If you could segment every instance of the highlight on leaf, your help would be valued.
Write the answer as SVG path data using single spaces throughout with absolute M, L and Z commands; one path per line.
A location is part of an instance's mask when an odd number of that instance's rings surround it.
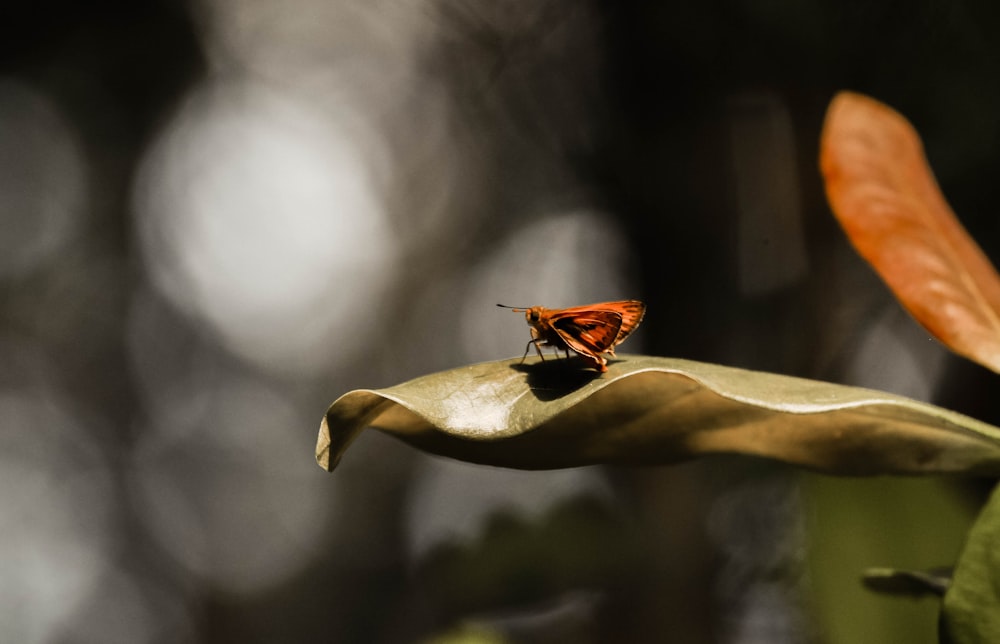
M 738 453 L 774 459 L 798 466 L 842 475 L 959 473 L 1000 474 L 1000 429 L 954 412 L 887 393 L 679 359 L 620 355 L 599 375 L 582 358 L 542 361 L 534 358 L 522 364 L 519 359 L 476 364 L 428 375 L 387 389 L 350 391 L 331 405 L 321 425 L 316 454 L 320 466 L 332 471 L 354 438 L 370 425 L 427 452 L 477 463 L 521 469 L 548 469 L 595 464 L 668 464 L 709 454 Z
M 835 97 L 828 108 L 821 139 L 820 163 L 830 207 L 858 252 L 868 261 L 914 318 L 951 350 L 1000 373 L 1000 277 L 987 257 L 964 229 L 945 200 L 928 165 L 919 135 L 904 117 L 876 99 L 844 91 Z

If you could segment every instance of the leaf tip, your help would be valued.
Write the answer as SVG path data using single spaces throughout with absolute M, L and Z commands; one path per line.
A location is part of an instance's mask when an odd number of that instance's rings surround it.
M 318 465 L 330 473 L 336 465 L 336 460 L 331 461 L 331 440 L 329 427 L 325 416 L 322 421 L 317 440 L 315 455 Z

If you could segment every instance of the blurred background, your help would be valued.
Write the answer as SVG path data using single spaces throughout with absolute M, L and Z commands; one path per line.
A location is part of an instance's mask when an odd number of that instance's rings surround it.
M 661 468 L 590 468 L 526 474 L 428 457 L 376 432 L 364 432 L 332 475 L 314 465 L 318 423 L 329 402 L 350 389 L 388 386 L 432 371 L 519 354 L 529 334 L 522 320 L 494 304 L 561 306 L 634 297 L 649 303 L 646 320 L 625 351 L 687 358 L 890 390 L 1000 424 L 995 375 L 949 355 L 906 315 L 845 240 L 826 206 L 816 165 L 824 107 L 840 88 L 868 93 L 906 114 L 920 131 L 944 193 L 989 256 L 1000 257 L 1000 40 L 1000 5 L 994 2 L 730 1 L 698 3 L 475 0 L 272 0 L 6 2 L 0 20 L 0 642 L 574 642 L 795 643 L 934 642 L 937 601 L 884 598 L 862 589 L 858 574 L 869 565 L 920 568 L 952 563 L 988 483 L 929 480 L 847 480 L 732 456 Z

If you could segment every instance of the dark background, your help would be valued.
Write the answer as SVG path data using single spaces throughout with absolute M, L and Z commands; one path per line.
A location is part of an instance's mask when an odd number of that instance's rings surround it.
M 856 578 L 866 566 L 927 567 L 952 562 L 984 487 L 974 482 L 830 480 L 747 459 L 720 458 L 668 468 L 522 473 L 461 465 L 427 457 L 371 431 L 363 435 L 331 476 L 312 462 L 316 428 L 327 404 L 348 389 L 385 386 L 438 369 L 516 354 L 528 336 L 522 322 L 493 304 L 563 306 L 633 296 L 647 301 L 650 313 L 627 349 L 891 390 L 999 423 L 991 373 L 949 355 L 907 316 L 847 243 L 826 206 L 816 162 L 825 105 L 842 88 L 870 94 L 907 115 L 924 138 L 928 158 L 950 203 L 990 257 L 1000 256 L 996 210 L 1000 156 L 1000 7 L 994 2 L 568 2 L 287 2 L 206 0 L 199 2 L 8 2 L 0 12 L 0 506 L 0 640 L 24 642 L 357 642 L 434 641 L 932 642 L 937 603 L 891 600 L 864 592 Z

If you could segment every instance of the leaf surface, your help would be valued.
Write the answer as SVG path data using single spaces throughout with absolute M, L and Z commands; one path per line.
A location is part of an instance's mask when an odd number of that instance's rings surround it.
M 988 644 L 1000 642 L 1000 567 L 1000 485 L 994 491 L 973 527 L 956 567 L 953 579 L 945 596 L 942 612 L 942 641 L 952 644 Z
M 1000 279 L 989 259 L 965 230 L 945 200 L 928 165 L 918 133 L 905 118 L 887 106 L 867 96 L 843 91 L 834 98 L 828 109 L 822 133 L 820 162 L 830 206 L 857 251 L 870 263 L 906 309 L 940 341 L 958 353 L 1000 373 Z
M 320 466 L 332 471 L 353 439 L 369 425 L 426 451 L 466 461 L 522 469 L 548 469 L 600 463 L 631 464 L 667 464 L 707 454 L 738 453 L 775 459 L 803 467 L 838 474 L 1000 473 L 1000 429 L 954 412 L 887 393 L 679 359 L 620 355 L 603 375 L 584 367 L 580 359 L 508 360 L 476 364 L 428 375 L 387 389 L 350 391 L 331 405 L 320 427 L 316 456 Z

